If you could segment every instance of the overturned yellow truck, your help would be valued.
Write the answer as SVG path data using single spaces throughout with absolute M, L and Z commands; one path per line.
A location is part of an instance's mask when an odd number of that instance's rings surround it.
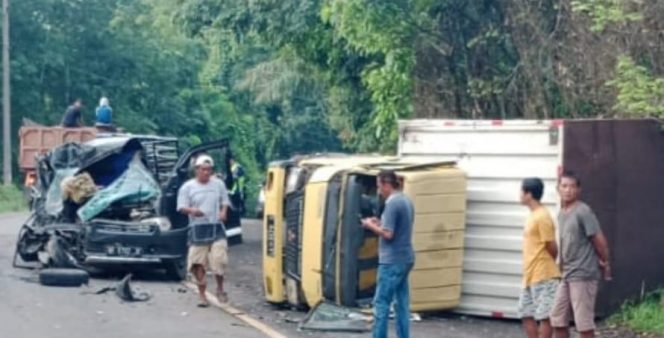
M 416 255 L 416 262 L 410 277 L 411 307 L 412 311 L 428 311 L 448 309 L 458 305 L 460 297 L 466 202 L 466 175 L 452 163 L 433 162 L 420 159 L 396 158 L 377 156 L 338 156 L 309 157 L 271 163 L 267 173 L 264 217 L 263 222 L 263 284 L 267 301 L 301 308 L 312 307 L 325 300 L 347 307 L 362 307 L 371 304 L 376 287 L 376 275 L 378 264 L 378 237 L 360 226 L 360 218 L 380 215 L 384 202 L 377 195 L 376 176 L 381 169 L 394 169 L 402 182 L 403 192 L 413 200 L 415 211 L 413 242 Z

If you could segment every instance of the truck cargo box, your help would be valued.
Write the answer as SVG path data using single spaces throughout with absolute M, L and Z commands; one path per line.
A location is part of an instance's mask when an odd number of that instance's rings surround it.
M 19 129 L 20 144 L 19 163 L 22 171 L 33 170 L 36 164 L 35 159 L 37 155 L 45 153 L 54 148 L 64 143 L 73 142 L 81 143 L 95 138 L 97 131 L 95 128 L 66 128 L 58 126 L 46 127 L 48 126 L 24 126 Z
M 664 271 L 659 263 L 664 259 L 664 246 L 659 243 L 664 236 L 663 218 L 664 188 L 664 146 L 660 122 L 652 120 L 483 121 L 444 120 L 400 120 L 399 155 L 404 156 L 419 156 L 458 161 L 459 167 L 468 173 L 467 221 L 464 247 L 462 297 L 458 312 L 487 316 L 515 318 L 522 273 L 521 252 L 523 226 L 528 212 L 519 202 L 520 183 L 523 178 L 536 176 L 542 178 L 546 185 L 543 202 L 555 216 L 559 207 L 559 200 L 555 189 L 558 175 L 563 168 L 578 173 L 582 181 L 582 199 L 593 208 L 609 241 L 614 277 L 612 283 L 602 283 L 597 305 L 598 315 L 606 315 L 615 310 L 626 300 L 664 284 Z

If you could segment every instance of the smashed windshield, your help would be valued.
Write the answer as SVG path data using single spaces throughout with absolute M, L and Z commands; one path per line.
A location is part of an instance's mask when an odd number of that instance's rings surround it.
M 126 171 L 115 180 L 111 184 L 97 192 L 90 200 L 79 209 L 77 213 L 81 220 L 85 222 L 90 220 L 101 213 L 114 203 L 134 203 L 150 201 L 159 199 L 161 193 L 159 185 L 156 181 L 151 173 L 142 162 L 137 154 L 133 158 L 129 164 Z

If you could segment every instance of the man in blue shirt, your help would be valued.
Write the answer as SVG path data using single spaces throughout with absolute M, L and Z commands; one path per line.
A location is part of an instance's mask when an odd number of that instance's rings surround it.
M 99 106 L 96 110 L 96 126 L 107 127 L 112 125 L 112 110 L 110 106 L 108 98 L 102 96 Z
M 363 227 L 375 233 L 379 238 L 379 262 L 377 287 L 374 299 L 374 317 L 373 338 L 387 338 L 389 313 L 392 301 L 396 298 L 396 331 L 399 338 L 409 338 L 410 303 L 408 278 L 415 261 L 414 252 L 412 244 L 412 235 L 414 216 L 414 209 L 411 200 L 399 190 L 399 182 L 394 171 L 385 170 L 378 173 L 377 184 L 379 194 L 386 199 L 385 207 L 380 220 L 376 218 L 367 218 L 362 220 Z

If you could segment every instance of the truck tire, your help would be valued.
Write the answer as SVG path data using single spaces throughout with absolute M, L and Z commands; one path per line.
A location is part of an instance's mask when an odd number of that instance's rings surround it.
M 50 268 L 40 271 L 39 276 L 39 283 L 46 286 L 55 286 L 76 287 L 89 282 L 89 275 L 86 271 L 78 269 L 68 269 Z

